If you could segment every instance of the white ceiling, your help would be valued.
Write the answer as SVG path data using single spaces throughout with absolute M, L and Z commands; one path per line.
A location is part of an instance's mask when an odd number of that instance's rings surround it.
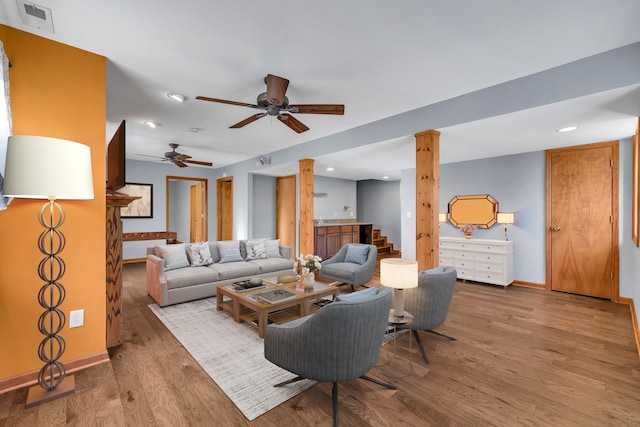
M 327 138 L 348 130 L 366 135 L 368 124 L 640 41 L 639 0 L 544 0 L 532 1 L 406 0 L 399 2 L 376 0 L 279 1 L 163 0 L 125 0 L 66 2 L 39 0 L 36 5 L 51 9 L 54 34 L 23 24 L 18 10 L 21 0 L 0 0 L 0 23 L 108 57 L 107 80 L 107 141 L 122 118 L 128 120 L 127 158 L 157 161 L 148 155 L 163 155 L 172 141 L 181 144 L 180 150 L 198 160 L 213 162 L 216 168 L 317 140 L 319 145 Z M 447 163 L 628 137 L 634 133 L 640 113 L 640 87 L 636 84 L 485 119 L 441 128 L 441 163 Z M 406 134 L 350 149 L 350 153 L 316 154 L 316 174 L 352 179 L 397 178 L 401 169 L 414 167 L 413 130 L 408 128 Z M 197 95 L 254 103 L 257 95 L 265 90 L 264 76 L 270 73 L 290 79 L 287 97 L 295 104 L 344 103 L 345 116 L 298 114 L 297 118 L 311 128 L 299 135 L 269 116 L 239 129 L 227 128 L 255 112 L 248 108 L 194 100 Z M 295 162 L 274 164 L 259 171 L 271 174 L 296 172 Z M 167 92 L 180 92 L 190 99 L 179 105 L 166 96 Z M 567 125 L 581 126 L 576 132 L 561 135 L 554 130 Z M 145 119 L 163 124 L 155 130 L 143 126 Z M 335 172 L 325 172 L 326 166 L 334 166 Z M 188 130 L 194 127 L 202 130 L 196 134 Z M 9 58 L 19 67 L 19 58 Z

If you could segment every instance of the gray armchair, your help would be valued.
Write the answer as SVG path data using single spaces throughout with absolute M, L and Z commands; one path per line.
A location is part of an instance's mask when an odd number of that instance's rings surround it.
M 405 300 L 404 309 L 414 316 L 412 324 L 406 327 L 412 330 L 426 364 L 430 364 L 426 353 L 418 331 L 422 330 L 436 334 L 455 341 L 457 339 L 434 330 L 446 320 L 457 277 L 456 269 L 450 265 L 435 269 L 419 272 L 418 287 L 405 290 Z M 400 329 L 404 325 L 398 325 Z
M 333 383 L 332 393 L 334 426 L 338 426 L 338 382 L 361 378 L 395 391 L 396 387 L 364 375 L 377 363 L 385 334 L 392 298 L 391 288 L 378 287 L 346 295 L 344 300 L 338 299 L 320 309 L 317 313 L 280 325 L 271 324 L 267 327 L 264 342 L 264 353 L 267 360 L 297 375 L 297 377 L 274 386 L 279 387 L 304 379 Z
M 355 290 L 353 286 L 362 286 L 369 282 L 372 278 L 376 267 L 377 255 L 377 247 L 373 245 L 356 243 L 350 243 L 345 245 L 332 257 L 322 262 L 322 267 L 320 270 L 320 277 L 326 278 L 342 282 L 342 283 L 351 285 L 352 291 Z M 356 250 L 367 250 L 368 247 L 368 252 L 366 255 L 366 259 L 362 259 L 363 263 L 349 262 L 354 260 L 353 256 L 348 256 Z M 353 246 L 350 253 L 349 246 Z

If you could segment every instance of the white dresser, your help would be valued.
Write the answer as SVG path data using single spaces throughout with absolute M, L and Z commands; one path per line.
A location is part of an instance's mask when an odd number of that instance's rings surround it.
M 462 279 L 498 285 L 507 286 L 513 282 L 513 245 L 511 241 L 484 239 L 470 239 L 450 237 L 440 237 L 439 244 L 439 264 L 456 267 L 458 279 Z

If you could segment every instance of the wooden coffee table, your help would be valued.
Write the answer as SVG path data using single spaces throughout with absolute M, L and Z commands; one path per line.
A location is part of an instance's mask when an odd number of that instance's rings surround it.
M 339 282 L 321 279 L 316 279 L 316 285 L 313 290 L 301 290 L 297 282 L 286 284 L 276 284 L 276 278 L 267 278 L 266 287 L 260 289 L 242 292 L 234 291 L 232 285 L 219 286 L 216 293 L 217 305 L 217 310 L 224 310 L 230 312 L 236 322 L 245 322 L 253 324 L 257 324 L 259 337 L 263 338 L 269 321 L 277 323 L 283 323 L 311 314 L 314 301 L 330 295 L 334 298 L 340 293 Z M 296 294 L 296 298 L 285 301 L 273 303 L 266 303 L 259 301 L 257 297 L 260 293 L 277 288 L 286 289 Z

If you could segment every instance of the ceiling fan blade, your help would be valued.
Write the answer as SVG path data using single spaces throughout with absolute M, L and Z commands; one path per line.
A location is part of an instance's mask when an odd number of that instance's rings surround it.
M 205 166 L 212 166 L 212 163 L 210 162 L 199 161 L 193 160 L 184 160 L 185 163 L 195 164 Z
M 178 160 L 186 160 L 191 158 L 191 156 L 184 154 L 179 154 L 175 156 L 173 156 L 173 159 Z
M 181 167 L 186 167 L 189 166 L 185 163 L 179 160 L 172 160 L 172 162 L 177 166 Z
M 136 153 L 133 155 L 148 157 L 156 158 L 157 159 L 166 160 L 165 157 L 150 155 L 143 154 L 137 153 Z
M 196 96 L 196 99 L 200 100 L 213 102 L 227 104 L 247 107 L 260 109 L 259 105 L 245 103 L 241 102 L 225 100 L 221 99 L 207 97 L 201 96 Z
M 282 105 L 284 101 L 285 94 L 290 80 L 270 74 L 268 74 L 265 79 L 265 82 L 267 86 L 267 101 L 272 104 L 278 106 Z
M 229 127 L 232 128 L 241 128 L 248 124 L 253 122 L 265 116 L 267 114 L 265 113 L 260 113 L 251 116 Z
M 292 116 L 288 114 L 281 114 L 277 116 L 280 121 L 296 132 L 301 133 L 310 129 L 301 122 Z
M 291 105 L 286 109 L 292 113 L 315 114 L 323 114 L 344 115 L 344 105 L 338 104 L 300 104 L 298 105 Z

